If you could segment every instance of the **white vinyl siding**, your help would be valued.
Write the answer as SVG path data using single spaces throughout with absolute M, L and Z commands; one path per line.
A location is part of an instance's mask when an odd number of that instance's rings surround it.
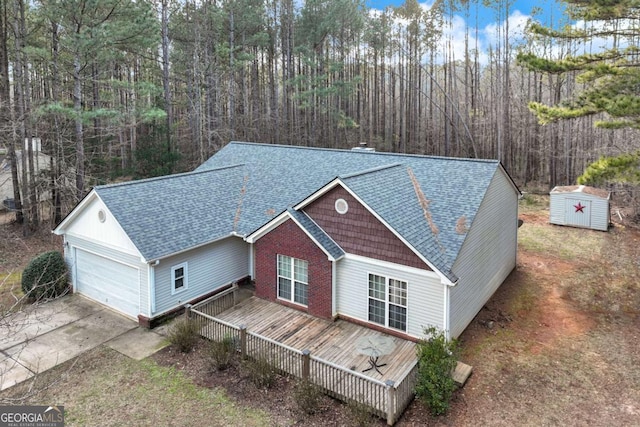
M 406 333 L 417 338 L 422 338 L 424 329 L 429 326 L 443 327 L 444 311 L 444 286 L 436 274 L 426 270 L 421 270 L 396 264 L 374 260 L 363 257 L 348 254 L 347 256 L 336 262 L 336 305 L 338 314 L 369 323 L 369 278 L 370 274 L 407 283 L 406 296 L 406 308 L 407 318 Z M 399 302 L 398 295 L 394 294 L 393 301 Z M 389 298 L 387 289 L 385 299 Z
M 588 228 L 607 232 L 610 221 L 610 207 L 609 200 L 605 198 L 590 194 L 581 192 L 550 192 L 550 218 L 549 220 L 551 224 L 572 226 Z M 579 204 L 585 207 L 578 211 L 575 207 Z
M 159 266 L 154 267 L 155 273 L 156 312 L 152 313 L 152 317 L 180 306 L 189 301 L 216 290 L 249 275 L 249 245 L 240 238 L 236 237 L 230 237 L 223 240 L 177 255 L 160 260 Z M 187 275 L 188 287 L 184 291 L 172 293 L 172 268 L 188 262 Z
M 277 259 L 278 291 L 278 298 L 286 300 L 306 306 L 308 305 L 308 265 L 307 261 L 302 260 L 278 254 Z
M 89 195 L 88 198 L 92 198 L 84 209 L 72 222 L 65 231 L 65 235 L 78 237 L 88 241 L 112 248 L 121 252 L 133 255 L 138 255 L 139 253 L 137 249 L 115 218 L 100 199 L 95 195 Z M 100 212 L 102 212 L 105 221 L 100 221 Z
M 459 277 L 458 283 L 450 289 L 449 333 L 451 337 L 458 337 L 515 267 L 517 250 L 517 227 L 518 193 L 504 172 L 499 169 L 494 176 L 476 215 L 452 271 Z
M 65 248 L 64 255 L 69 269 L 71 281 L 74 287 L 74 291 L 78 291 L 77 287 L 78 271 L 77 259 L 74 254 L 79 250 L 89 252 L 93 254 L 124 265 L 126 270 L 127 267 L 135 268 L 138 276 L 138 280 L 136 284 L 137 289 L 133 298 L 137 299 L 130 302 L 138 307 L 138 312 L 134 315 L 141 314 L 148 317 L 149 313 L 149 299 L 148 274 L 149 268 L 147 264 L 141 261 L 139 254 L 137 256 L 122 252 L 114 248 L 104 246 L 99 243 L 86 240 L 76 236 L 65 235 Z M 82 269 L 86 267 L 79 267 Z
M 569 225 L 580 227 L 590 228 L 591 224 L 590 220 L 592 211 L 591 201 L 583 198 L 565 198 L 565 218 L 568 226 Z

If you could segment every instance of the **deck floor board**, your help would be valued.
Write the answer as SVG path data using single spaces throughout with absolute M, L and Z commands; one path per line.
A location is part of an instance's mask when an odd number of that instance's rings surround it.
M 390 380 L 397 381 L 416 360 L 415 343 L 342 320 L 333 321 L 317 318 L 286 306 L 255 297 L 251 297 L 230 309 L 218 314 L 217 318 L 235 325 L 244 325 L 248 330 L 299 350 L 309 350 L 314 356 L 382 381 Z M 389 336 L 395 345 L 390 354 L 379 356 L 378 363 L 387 365 L 380 368 L 381 375 L 374 369 L 364 372 L 369 366 L 369 357 L 358 353 L 356 346 L 357 340 L 363 336 Z

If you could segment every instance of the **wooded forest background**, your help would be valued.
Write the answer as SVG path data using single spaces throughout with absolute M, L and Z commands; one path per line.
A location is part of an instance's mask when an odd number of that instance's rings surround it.
M 555 74 L 530 71 L 518 65 L 515 57 L 523 49 L 553 60 L 600 48 L 577 39 L 559 40 L 535 34 L 517 38 L 509 24 L 512 0 L 486 1 L 495 14 L 496 37 L 480 51 L 477 27 L 466 26 L 464 49 L 454 48 L 452 33 L 456 13 L 472 24 L 472 1 L 438 1 L 428 10 L 413 0 L 381 12 L 368 11 L 361 0 L 251 0 L 185 1 L 83 0 L 46 1 L 0 0 L 0 147 L 5 146 L 10 158 L 31 137 L 41 138 L 43 152 L 51 156 L 50 172 L 38 176 L 31 143 L 17 161 L 23 197 L 18 201 L 33 226 L 44 216 L 39 194 L 46 194 L 52 224 L 57 223 L 94 185 L 125 179 L 156 176 L 193 169 L 231 140 L 351 149 L 362 141 L 379 151 L 500 159 L 520 187 L 572 184 L 588 164 L 602 155 L 616 155 L 637 148 L 638 130 L 594 128 L 595 115 L 541 126 L 526 104 L 530 101 L 556 105 L 583 89 L 571 73 Z M 564 17 L 559 13 L 553 25 L 562 25 Z

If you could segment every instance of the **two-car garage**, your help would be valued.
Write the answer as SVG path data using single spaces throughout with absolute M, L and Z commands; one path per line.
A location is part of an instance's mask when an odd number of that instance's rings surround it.
M 74 290 L 79 293 L 132 317 L 136 319 L 140 312 L 139 308 L 140 300 L 140 274 L 139 269 L 75 247 L 73 251 L 74 263 Z

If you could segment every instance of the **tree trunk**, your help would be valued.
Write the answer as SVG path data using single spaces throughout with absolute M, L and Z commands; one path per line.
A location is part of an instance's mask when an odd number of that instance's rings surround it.
M 6 1 L 0 0 L 0 105 L 0 121 L 9 127 L 13 128 L 14 121 L 11 106 L 8 58 L 8 35 L 7 6 Z M 8 148 L 8 156 L 11 167 L 11 175 L 12 183 L 16 218 L 16 222 L 23 223 L 23 216 L 17 165 L 17 160 L 15 152 L 16 133 L 8 128 L 0 133 L 2 139 Z
M 53 223 L 58 224 L 62 219 L 61 199 L 60 188 L 64 183 L 58 181 L 61 176 L 62 172 L 60 165 L 64 164 L 64 159 L 63 155 L 64 151 L 60 126 L 60 121 L 59 117 L 56 113 L 53 118 L 54 122 L 54 135 L 51 153 L 51 168 L 50 166 L 51 179 L 52 202 L 54 211 Z M 60 102 L 60 84 L 58 60 L 59 60 L 59 44 L 58 25 L 52 22 L 52 95 L 54 103 Z
M 73 69 L 73 82 L 74 80 L 73 94 L 75 118 L 74 120 L 75 128 L 76 167 L 76 196 L 78 202 L 83 198 L 84 194 L 85 162 L 85 157 L 83 141 L 82 103 L 82 91 L 81 68 L 79 53 L 77 51 L 74 56 Z
M 162 0 L 161 11 L 161 29 L 162 61 L 162 73 L 164 97 L 164 104 L 166 115 L 166 137 L 167 151 L 172 152 L 171 137 L 171 130 L 173 121 L 172 98 L 170 85 L 169 54 L 168 16 L 169 12 L 168 0 Z
M 24 84 L 23 77 L 24 68 L 22 63 L 23 59 L 22 52 L 24 49 L 23 26 L 20 17 L 25 15 L 20 11 L 24 8 L 23 0 L 18 0 L 13 3 L 14 15 L 14 21 L 13 19 L 15 37 L 14 42 L 16 53 L 14 67 L 17 118 L 18 128 L 18 141 L 22 144 L 21 155 L 21 178 L 20 187 L 22 191 L 22 200 L 23 226 L 23 235 L 26 237 L 29 233 L 30 216 L 31 212 L 28 200 L 29 191 L 27 171 L 28 170 L 27 159 L 24 148 L 24 143 L 26 134 L 25 121 L 26 121 Z

